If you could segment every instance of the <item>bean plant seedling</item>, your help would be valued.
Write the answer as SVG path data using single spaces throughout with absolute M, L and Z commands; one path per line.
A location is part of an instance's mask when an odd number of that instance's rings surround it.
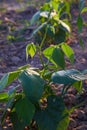
M 35 14 L 31 20 L 31 24 L 34 24 L 37 20 L 38 28 L 33 32 L 32 36 L 38 37 L 39 43 L 36 39 L 36 44 L 32 43 L 28 44 L 26 48 L 26 59 L 28 59 L 28 55 L 30 55 L 33 60 L 34 56 L 38 54 L 39 57 L 41 62 L 41 68 L 32 68 L 32 66 L 28 65 L 26 65 L 17 69 L 16 71 L 5 74 L 0 81 L 0 102 L 6 104 L 4 110 L 2 110 L 3 113 L 2 118 L 0 123 L 1 123 L 2 127 L 4 123 L 7 116 L 8 114 L 13 125 L 13 129 L 16 130 L 23 130 L 27 125 L 31 130 L 34 126 L 36 130 L 66 130 L 69 124 L 69 116 L 71 112 L 72 108 L 68 109 L 65 105 L 64 101 L 64 97 L 67 93 L 68 89 L 72 86 L 76 88 L 78 92 L 82 92 L 82 81 L 86 79 L 87 79 L 86 72 L 87 74 L 87 70 L 81 72 L 75 69 L 73 69 L 67 70 L 66 67 L 65 56 L 69 59 L 71 63 L 74 63 L 74 52 L 70 46 L 65 43 L 66 38 L 70 32 L 70 28 L 66 21 L 68 21 L 68 17 L 71 17 L 70 10 L 70 4 L 64 0 L 63 1 L 57 0 L 51 0 L 51 1 L 44 4 L 39 11 Z M 62 84 L 61 93 L 62 94 L 58 95 L 53 91 L 52 86 L 58 84 Z M 10 89 L 8 92 L 3 92 L 4 89 L 14 81 L 14 80 L 18 80 L 19 84 Z M 80 6 L 81 10 L 82 13 L 86 11 L 86 8 Z M 44 49 L 43 48 L 44 44 L 47 44 L 50 43 L 48 47 Z M 81 29 L 82 23 L 80 27 L 79 19 L 78 21 L 78 28 Z M 47 58 L 44 62 L 43 57 Z

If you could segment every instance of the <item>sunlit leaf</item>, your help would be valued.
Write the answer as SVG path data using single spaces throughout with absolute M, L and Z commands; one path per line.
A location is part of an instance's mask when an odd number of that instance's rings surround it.
M 77 90 L 79 93 L 81 92 L 83 88 L 82 85 L 82 81 L 78 81 L 80 82 L 75 82 L 73 85 Z
M 50 11 L 50 4 L 45 2 L 43 6 L 42 6 L 40 10 L 43 11 Z
M 50 60 L 51 60 L 52 55 L 53 51 L 55 48 L 55 46 L 51 46 L 47 48 L 43 51 L 44 56 Z
M 5 93 L 0 93 L 0 102 L 5 101 L 7 101 L 9 97 L 8 93 L 4 92 Z
M 68 24 L 66 24 L 63 20 L 59 20 L 59 22 L 70 34 L 71 30 Z
M 72 64 L 74 61 L 74 52 L 72 48 L 68 45 L 65 43 L 64 42 L 61 46 L 63 51 L 65 54 L 69 59 Z
M 17 71 L 25 70 L 31 66 L 28 64 L 25 65 L 20 67 L 18 67 Z
M 82 13 L 83 13 L 87 12 L 87 7 L 84 7 L 81 12 Z
M 27 45 L 26 50 L 26 59 L 28 59 L 28 55 L 32 56 L 30 57 L 33 58 L 36 52 L 36 45 L 35 47 L 34 43 L 31 43 Z
M 59 1 L 55 1 L 53 0 L 50 2 L 53 8 L 57 11 L 58 11 Z

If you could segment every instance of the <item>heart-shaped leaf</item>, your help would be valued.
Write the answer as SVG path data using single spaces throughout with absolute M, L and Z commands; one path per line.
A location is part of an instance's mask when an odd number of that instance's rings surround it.
M 34 115 L 35 111 L 35 107 L 34 106 L 28 99 L 24 98 L 19 100 L 18 100 L 15 106 L 18 117 L 19 120 L 22 121 L 23 124 L 25 124 L 25 126 L 30 124 L 31 121 Z
M 20 74 L 19 79 L 21 81 L 23 88 L 25 94 L 28 98 L 29 99 L 33 101 L 37 101 L 41 98 L 44 88 L 44 83 L 45 83 L 43 79 L 39 76 L 39 73 L 37 76 L 37 74 L 34 70 L 33 72 L 30 70 L 31 71 L 27 70 L 29 71 L 24 71 Z M 35 74 L 33 73 L 35 72 Z

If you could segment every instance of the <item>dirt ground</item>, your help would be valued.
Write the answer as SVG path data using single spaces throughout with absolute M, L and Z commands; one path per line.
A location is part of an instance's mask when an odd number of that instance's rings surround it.
M 17 11 L 17 7 L 19 10 L 20 6 L 17 2 L 15 3 L 14 4 L 11 0 L 9 5 L 7 2 L 6 4 L 6 0 L 4 3 L 0 3 L 0 8 L 2 10 L 0 13 L 0 78 L 6 73 L 10 71 L 16 70 L 17 67 L 24 65 L 28 63 L 35 67 L 39 67 L 37 66 L 40 65 L 39 60 L 37 56 L 36 55 L 34 59 L 33 62 L 29 56 L 29 58 L 27 62 L 26 60 L 25 51 L 26 45 L 32 41 L 33 41 L 33 39 L 29 40 L 28 39 L 32 32 L 34 28 L 29 26 L 29 21 L 34 13 L 35 13 L 37 9 L 35 7 L 31 6 L 27 7 L 23 10 L 21 11 Z M 83 28 L 83 32 L 81 35 L 83 39 L 85 48 L 84 47 L 84 51 L 79 44 L 78 36 L 77 31 L 76 21 L 78 13 L 77 7 L 75 5 L 72 11 L 71 9 L 72 15 L 72 21 L 73 31 L 72 29 L 73 34 L 72 38 L 69 39 L 68 42 L 75 52 L 75 63 L 72 67 L 68 62 L 67 64 L 67 68 L 76 68 L 80 70 L 82 70 L 87 69 L 87 27 L 85 27 Z M 87 99 L 86 101 L 87 95 L 87 81 L 85 81 L 83 85 L 84 88 L 84 92 L 77 97 L 75 97 L 75 91 L 73 90 L 71 90 L 66 98 L 66 102 L 73 104 L 77 103 L 76 102 L 80 103 L 81 101 L 85 101 L 85 104 L 84 104 L 73 112 L 73 113 L 70 117 L 71 122 L 70 123 L 68 130 L 87 130 Z M 0 126 L 0 130 L 12 130 L 10 123 L 7 123 L 6 126 L 8 127 L 1 128 Z M 84 14 L 83 19 L 87 22 L 86 14 Z M 5 9 L 5 12 L 4 9 L 2 7 L 2 4 Z M 9 86 L 12 87 L 14 86 Z

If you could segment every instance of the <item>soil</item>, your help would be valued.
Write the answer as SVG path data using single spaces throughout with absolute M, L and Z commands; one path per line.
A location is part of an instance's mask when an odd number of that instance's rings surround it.
M 17 11 L 16 8 L 17 3 L 15 1 L 11 3 L 11 0 L 10 3 L 3 3 L 3 7 L 5 7 L 5 11 L 1 11 L 0 14 L 0 23 L 1 21 L 0 28 L 0 78 L 6 73 L 10 71 L 16 70 L 19 66 L 23 66 L 24 65 L 29 64 L 34 67 L 40 67 L 40 63 L 37 54 L 32 62 L 32 59 L 29 57 L 28 61 L 26 61 L 26 56 L 25 52 L 26 46 L 27 44 L 33 41 L 33 39 L 29 40 L 29 36 L 30 36 L 34 28 L 32 25 L 30 28 L 29 24 L 29 20 L 30 20 L 32 16 L 37 10 L 35 7 L 31 6 L 28 7 L 21 11 Z M 72 67 L 68 61 L 67 64 L 67 68 L 75 68 L 81 70 L 87 69 L 87 27 L 85 27 L 83 28 L 83 32 L 81 35 L 83 39 L 84 45 L 84 50 L 79 44 L 79 39 L 77 31 L 76 20 L 78 15 L 78 11 L 77 6 L 74 5 L 72 10 L 71 11 L 73 17 L 72 18 L 72 24 L 73 28 L 72 32 L 72 37 L 70 37 L 67 41 L 68 44 L 74 49 L 75 53 L 75 63 Z M 65 103 L 69 106 L 73 105 L 82 101 L 85 101 L 85 104 L 82 105 L 71 114 L 70 119 L 71 120 L 69 126 L 67 130 L 87 130 L 87 99 L 86 101 L 87 95 L 87 82 L 86 80 L 83 84 L 84 91 L 83 93 L 78 95 L 78 97 L 75 96 L 76 92 L 74 89 L 71 89 L 65 99 Z M 6 125 L 2 129 L 0 125 L 0 130 L 12 130 L 12 125 L 7 119 Z M 85 13 L 83 16 L 84 21 L 86 21 L 87 23 L 87 18 Z M 8 87 L 13 87 L 13 86 L 15 83 L 12 85 Z M 2 113 L 0 111 L 0 117 Z M 9 7 L 14 7 L 12 8 Z

